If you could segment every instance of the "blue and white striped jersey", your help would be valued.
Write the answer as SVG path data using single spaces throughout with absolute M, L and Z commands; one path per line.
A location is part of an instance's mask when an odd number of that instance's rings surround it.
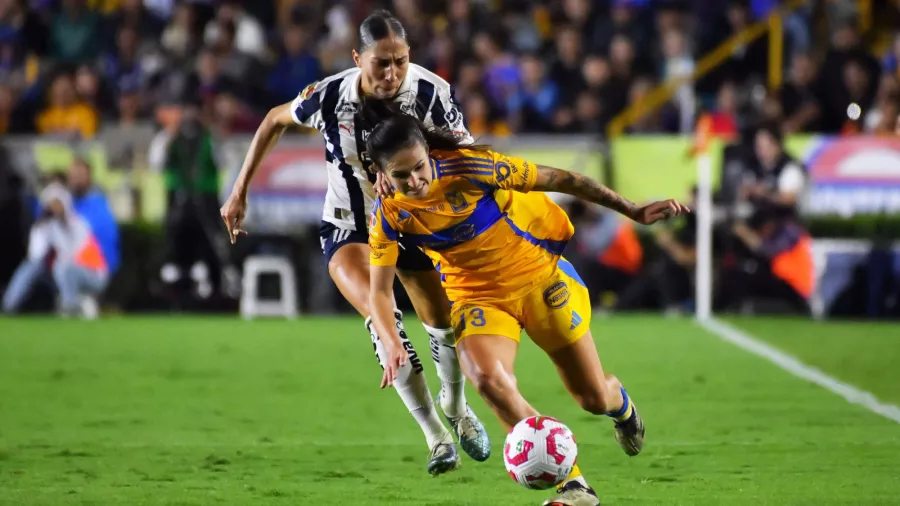
M 365 152 L 365 142 L 370 132 L 361 128 L 358 113 L 360 107 L 359 86 L 361 69 L 352 68 L 310 85 L 295 98 L 291 106 L 293 118 L 297 124 L 317 129 L 325 138 L 325 157 L 329 183 L 322 219 L 346 230 L 367 230 L 368 218 L 375 200 L 374 188 L 375 174 L 368 170 L 371 164 Z M 463 136 L 469 142 L 473 142 L 450 85 L 440 77 L 418 65 L 411 64 L 396 99 L 404 113 L 416 116 L 429 127 L 444 128 Z

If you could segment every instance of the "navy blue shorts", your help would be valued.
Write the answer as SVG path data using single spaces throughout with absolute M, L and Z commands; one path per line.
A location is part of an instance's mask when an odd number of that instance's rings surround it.
M 353 243 L 368 244 L 368 233 L 342 229 L 329 222 L 322 221 L 319 230 L 320 243 L 327 263 L 342 246 Z M 402 235 L 399 240 L 399 254 L 396 267 L 401 270 L 412 271 L 424 271 L 433 270 L 434 266 L 430 258 L 415 245 L 405 243 Z

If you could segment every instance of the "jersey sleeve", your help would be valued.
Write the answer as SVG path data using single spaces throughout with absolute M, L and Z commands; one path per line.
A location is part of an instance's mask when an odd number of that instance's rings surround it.
M 474 144 L 474 139 L 469 130 L 459 104 L 456 99 L 454 89 L 449 85 L 439 89 L 431 108 L 430 115 L 430 119 L 433 126 L 438 129 L 442 129 L 451 132 L 462 140 L 463 144 Z
M 316 82 L 305 87 L 291 103 L 291 114 L 295 123 L 301 126 L 312 128 L 319 129 L 322 118 L 321 109 L 321 98 L 323 86 L 320 83 Z
M 537 168 L 535 164 L 518 157 L 510 156 L 495 152 L 491 152 L 494 168 L 490 183 L 498 188 L 526 193 L 532 190 L 536 184 L 537 174 Z
M 377 200 L 371 215 L 369 231 L 370 261 L 370 265 L 379 266 L 392 266 L 396 265 L 399 253 L 398 240 L 398 234 L 385 212 L 385 208 L 382 204 L 381 199 Z

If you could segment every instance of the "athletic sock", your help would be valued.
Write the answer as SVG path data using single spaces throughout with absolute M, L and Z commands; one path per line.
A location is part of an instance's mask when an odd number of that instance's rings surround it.
M 445 415 L 451 418 L 458 418 L 464 416 L 468 410 L 465 395 L 465 378 L 460 368 L 455 345 L 455 333 L 453 329 L 439 329 L 423 324 L 423 326 L 430 337 L 430 343 L 432 354 L 441 383 L 441 389 L 439 398 L 441 407 Z
M 393 386 L 410 413 L 419 425 L 425 436 L 429 448 L 433 448 L 437 443 L 446 441 L 448 430 L 443 424 L 435 408 L 434 402 L 427 384 L 421 361 L 408 338 L 403 327 L 402 313 L 395 311 L 395 322 L 404 348 L 408 355 L 408 360 L 399 370 Z M 378 336 L 370 317 L 366 319 L 366 327 L 369 332 L 380 365 L 384 368 L 386 356 L 383 344 Z
M 631 416 L 633 412 L 633 406 L 627 393 L 624 387 L 622 387 L 621 391 L 623 399 L 623 406 L 618 410 L 613 412 L 607 413 L 607 416 L 611 417 L 617 422 L 623 422 L 628 420 Z

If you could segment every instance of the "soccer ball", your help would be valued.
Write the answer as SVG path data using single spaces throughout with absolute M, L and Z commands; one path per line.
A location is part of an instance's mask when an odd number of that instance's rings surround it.
M 504 448 L 504 463 L 511 478 L 526 488 L 541 490 L 553 488 L 560 484 L 572 471 L 577 455 L 577 446 L 573 435 L 569 428 L 562 423 L 552 418 L 543 416 L 533 416 L 520 421 L 507 436 Z

